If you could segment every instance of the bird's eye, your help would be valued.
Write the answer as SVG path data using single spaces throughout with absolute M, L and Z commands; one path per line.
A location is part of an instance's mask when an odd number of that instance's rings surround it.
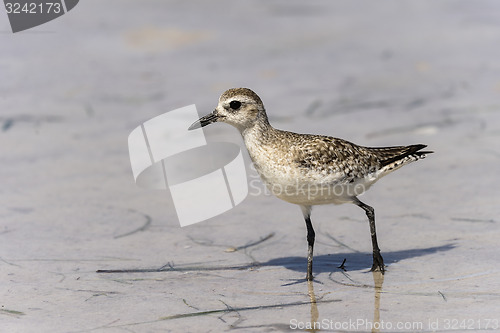
M 230 102 L 230 105 L 231 109 L 236 110 L 238 110 L 240 108 L 241 104 L 241 102 L 234 100 Z

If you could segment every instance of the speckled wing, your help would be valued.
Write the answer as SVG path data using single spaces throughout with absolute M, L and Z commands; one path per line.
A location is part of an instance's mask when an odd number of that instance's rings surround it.
M 424 157 L 427 152 L 417 152 L 427 146 L 419 145 L 373 148 L 359 146 L 350 142 L 340 139 L 326 136 L 308 135 L 302 135 L 300 142 L 296 142 L 294 153 L 296 157 L 295 161 L 300 168 L 306 173 L 320 174 L 324 176 L 331 175 L 335 175 L 335 179 L 329 179 L 338 183 L 350 183 L 369 175 L 381 171 L 392 171 L 411 161 Z

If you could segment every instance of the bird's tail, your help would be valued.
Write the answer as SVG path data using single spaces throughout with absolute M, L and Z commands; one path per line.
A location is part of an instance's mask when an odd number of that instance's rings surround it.
M 404 146 L 393 147 L 375 148 L 371 148 L 372 152 L 376 153 L 379 158 L 381 165 L 381 171 L 388 173 L 398 169 L 403 166 L 414 161 L 425 158 L 429 154 L 433 153 L 433 151 L 422 151 L 423 148 L 428 147 L 423 144 L 414 144 L 416 145 Z

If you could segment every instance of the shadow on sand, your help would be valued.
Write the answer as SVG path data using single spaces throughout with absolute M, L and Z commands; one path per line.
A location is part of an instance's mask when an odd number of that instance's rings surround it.
M 357 253 L 349 252 L 347 253 L 337 253 L 329 255 L 322 255 L 314 256 L 314 268 L 313 270 L 315 274 L 335 271 L 345 261 L 344 266 L 346 271 L 355 271 L 359 270 L 370 269 L 372 265 L 372 253 Z M 386 266 L 407 259 L 429 255 L 438 252 L 451 250 L 456 246 L 453 244 L 447 244 L 442 246 L 432 247 L 420 249 L 413 249 L 389 252 L 382 252 Z M 266 262 L 260 263 L 260 266 L 282 266 L 288 269 L 306 273 L 306 266 L 307 261 L 306 257 L 283 257 L 270 260 Z
M 269 260 L 266 262 L 254 262 L 246 264 L 236 265 L 206 265 L 190 264 L 174 265 L 170 263 L 158 268 L 117 269 L 105 270 L 98 270 L 97 273 L 135 273 L 175 271 L 179 272 L 196 271 L 242 270 L 246 269 L 270 266 L 281 266 L 288 269 L 306 273 L 306 257 L 282 257 Z M 352 271 L 370 269 L 372 264 L 372 253 L 349 253 L 338 253 L 330 255 L 319 255 L 314 257 L 314 274 L 336 271 L 339 267 L 344 261 L 343 267 L 348 271 Z M 428 255 L 438 252 L 452 250 L 455 246 L 454 244 L 447 244 L 442 246 L 389 252 L 382 253 L 386 264 L 396 263 L 402 260 Z

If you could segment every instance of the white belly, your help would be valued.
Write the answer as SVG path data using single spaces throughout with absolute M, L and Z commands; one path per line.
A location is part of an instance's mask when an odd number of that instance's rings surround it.
M 342 175 L 337 173 L 319 173 L 309 172 L 288 161 L 281 161 L 275 158 L 271 158 L 263 154 L 258 156 L 251 156 L 255 167 L 270 193 L 283 200 L 294 204 L 305 205 L 340 204 L 352 201 L 352 198 L 363 193 L 373 184 L 375 177 L 367 177 L 351 183 L 346 182 Z

